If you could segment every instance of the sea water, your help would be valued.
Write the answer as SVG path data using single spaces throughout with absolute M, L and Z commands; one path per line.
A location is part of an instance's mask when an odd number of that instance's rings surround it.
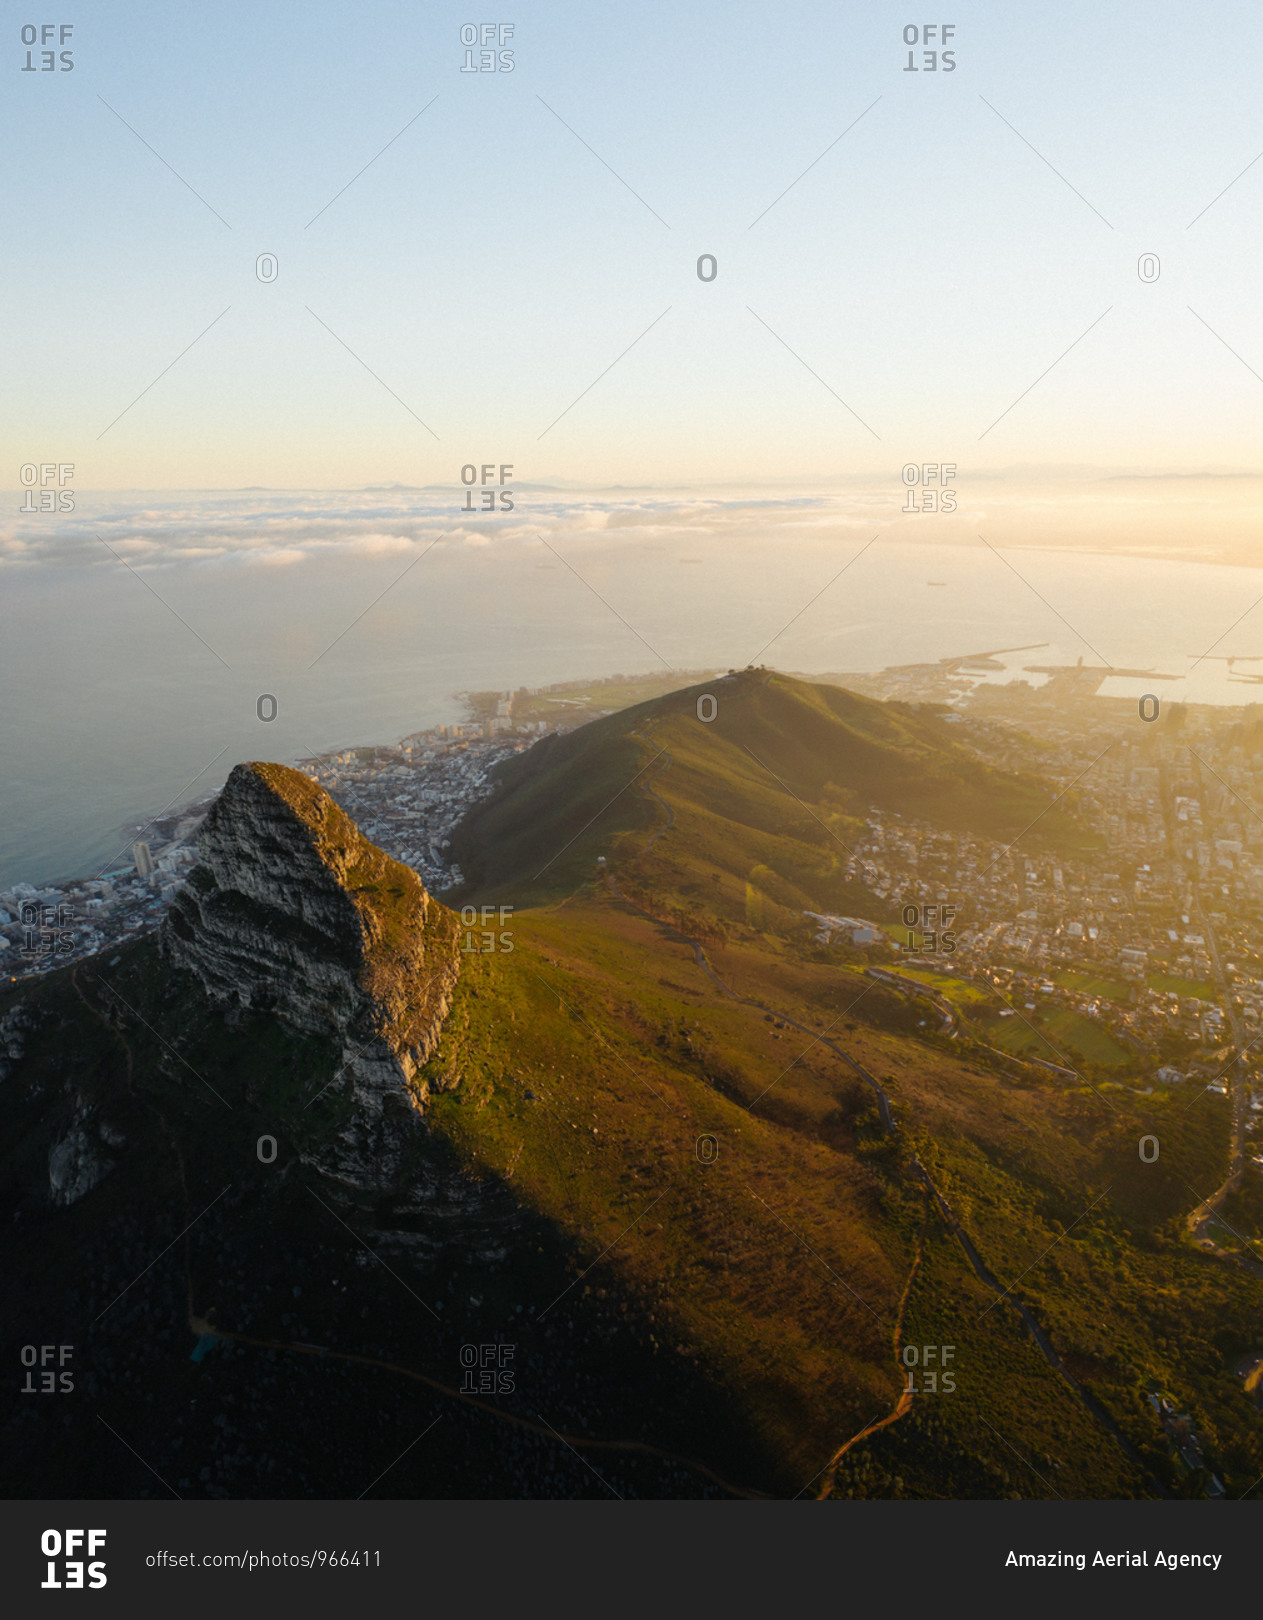
M 1254 686 L 1231 679 L 1221 656 L 1263 654 L 1263 570 L 1109 555 L 878 540 L 860 526 L 790 527 L 747 506 L 740 527 L 693 511 L 687 524 L 640 504 L 634 522 L 568 508 L 568 522 L 457 525 L 438 503 L 403 522 L 393 496 L 386 515 L 357 509 L 354 528 L 314 521 L 312 501 L 255 496 L 224 503 L 218 528 L 203 505 L 191 530 L 173 500 L 119 522 L 117 503 L 65 537 L 62 554 L 43 544 L 3 573 L 0 886 L 84 875 L 118 853 L 121 827 L 216 788 L 240 759 L 292 760 L 327 748 L 381 742 L 464 715 L 458 693 L 636 672 L 738 667 L 751 661 L 803 672 L 861 671 L 1006 648 L 997 680 L 1021 678 L 1024 665 L 1074 663 L 1148 669 L 1182 677 L 1155 687 L 1164 701 L 1253 702 Z M 1104 691 L 1124 695 L 1148 690 L 1144 679 L 1108 679 Z M 137 533 L 159 536 L 148 554 L 124 543 Z M 132 566 L 127 568 L 87 532 L 91 524 Z M 1235 669 L 1263 674 L 1263 658 Z

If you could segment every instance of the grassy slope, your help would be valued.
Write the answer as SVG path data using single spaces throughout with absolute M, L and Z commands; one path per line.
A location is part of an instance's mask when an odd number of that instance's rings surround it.
M 1062 1354 L 1161 1473 L 1168 1465 L 1139 1395 L 1152 1377 L 1196 1407 L 1223 1470 L 1263 1468 L 1260 1430 L 1224 1370 L 1255 1335 L 1248 1277 L 1159 1233 L 1191 1204 L 1185 1187 L 1216 1185 L 1225 1159 L 1227 1111 L 1210 1097 L 1177 1121 L 1168 1100 L 1001 1077 L 937 1044 L 880 1032 L 863 1021 L 881 991 L 847 1015 L 857 984 L 793 936 L 791 908 L 847 903 L 837 869 L 854 795 L 966 821 L 993 792 L 989 826 L 1025 825 L 1035 790 L 1025 783 L 986 781 L 933 739 L 932 723 L 798 682 L 747 678 L 719 696 L 716 722 L 696 721 L 693 692 L 597 723 L 509 773 L 507 791 L 464 828 L 460 860 L 498 898 L 547 900 L 515 918 L 516 951 L 476 961 L 440 1059 L 467 1075 L 434 1116 L 469 1161 L 511 1178 L 518 1195 L 582 1237 L 590 1257 L 656 1302 L 657 1318 L 730 1393 L 735 1407 L 800 1482 L 896 1392 L 891 1313 L 916 1251 L 923 1206 L 901 1163 L 913 1141 L 994 1269 L 1038 1307 Z M 913 1340 L 956 1344 L 957 1394 L 914 1403 L 912 1454 L 898 1424 L 858 1449 L 885 1463 L 847 1462 L 838 1489 L 859 1494 L 1046 1494 L 991 1429 L 1028 1456 L 1059 1459 L 1055 1485 L 1063 1495 L 1134 1494 L 1145 1484 L 1041 1358 L 935 1222 L 907 1313 Z M 825 1049 L 722 996 L 672 929 L 636 917 L 592 877 L 595 853 L 606 853 L 624 891 L 660 918 L 706 938 L 714 967 L 731 986 L 834 1036 L 888 1084 L 904 1129 L 895 1141 L 878 1130 L 870 1091 Z M 751 874 L 758 873 L 772 923 L 761 930 L 744 924 Z M 1135 1144 L 1149 1130 L 1163 1141 L 1161 1168 L 1141 1165 Z M 715 1165 L 699 1164 L 695 1144 L 706 1133 L 720 1144 Z M 878 1323 L 847 1294 L 849 1284 L 882 1320 Z M 914 758 L 934 777 L 933 790 L 915 777 Z
M 719 995 L 682 943 L 596 893 L 517 921 L 514 952 L 474 959 L 438 1062 L 460 1068 L 466 1080 L 432 1109 L 433 1122 L 471 1164 L 509 1179 L 518 1196 L 580 1239 L 595 1287 L 612 1280 L 651 1311 L 664 1344 L 683 1348 L 729 1396 L 735 1418 L 784 1464 L 776 1488 L 797 1490 L 846 1436 L 895 1402 L 891 1311 L 913 1258 L 924 1207 L 899 1164 L 913 1142 L 995 1271 L 1037 1306 L 1061 1352 L 1142 1449 L 1156 1441 L 1139 1399 L 1150 1378 L 1197 1406 L 1224 1456 L 1245 1472 L 1260 1457 L 1258 1423 L 1248 1423 L 1228 1368 L 1255 1333 L 1250 1279 L 1153 1236 L 1188 1204 L 1182 1184 L 1215 1178 L 1226 1122 L 1218 1099 L 1177 1122 L 1168 1098 L 1143 1098 L 1144 1113 L 1112 1090 L 1114 1114 L 1087 1089 L 1015 1083 L 937 1050 L 855 1024 L 845 1046 L 888 1083 L 908 1140 L 895 1145 L 877 1129 L 870 1092 L 822 1048 Z M 957 1394 L 937 1400 L 936 1439 L 862 1487 L 865 1492 L 927 1494 L 1045 1494 L 1036 1478 L 1021 1479 L 989 1425 L 1027 1455 L 1061 1458 L 1056 1488 L 1066 1495 L 1134 1494 L 1145 1486 L 1036 1353 L 1015 1322 L 968 1269 L 957 1246 L 936 1224 L 910 1304 L 904 1342 L 954 1344 Z M 828 1024 L 839 1014 L 835 974 L 769 942 L 734 943 L 712 954 L 719 972 L 807 1023 Z M 1141 1166 L 1134 1144 L 1149 1130 L 1165 1144 L 1161 1168 Z M 698 1162 L 699 1137 L 715 1138 L 715 1163 Z M 897 1425 L 871 1447 L 898 1454 Z M 852 1287 L 882 1320 L 876 1323 L 848 1292 Z
M 429 1067 L 433 1132 L 477 1175 L 502 1182 L 572 1248 L 579 1263 L 541 1319 L 575 1333 L 585 1311 L 621 1298 L 663 1360 L 721 1394 L 728 1420 L 699 1443 L 730 1477 L 790 1495 L 805 1489 L 834 1450 L 898 1397 L 893 1314 L 924 1236 L 923 1259 L 908 1299 L 902 1342 L 954 1346 L 955 1393 L 918 1396 L 908 1417 L 850 1451 L 838 1476 L 839 1495 L 1043 1495 L 1104 1496 L 1144 1493 L 1144 1479 L 1100 1430 L 973 1271 L 906 1171 L 911 1150 L 919 1153 L 993 1270 L 1035 1306 L 1062 1354 L 1160 1471 L 1168 1466 L 1139 1392 L 1153 1378 L 1196 1414 L 1216 1466 L 1239 1493 L 1263 1472 L 1260 1418 L 1233 1382 L 1234 1359 L 1256 1342 L 1255 1282 L 1226 1262 L 1190 1252 L 1176 1235 L 1192 1197 L 1223 1178 L 1227 1105 L 1002 1077 L 941 1039 L 893 1034 L 874 1010 L 899 1005 L 793 931 L 793 904 L 849 904 L 838 870 L 854 795 L 910 792 L 902 738 L 939 774 L 929 803 L 966 817 L 987 788 L 950 749 L 936 753 L 931 722 L 761 676 L 719 691 L 720 717 L 709 727 L 696 721 L 693 694 L 595 724 L 516 763 L 512 787 L 465 828 L 463 861 L 499 899 L 516 903 L 512 950 L 468 957 L 441 1047 Z M 232 1080 L 227 1135 L 214 1099 L 129 1018 L 137 1058 L 136 1153 L 154 1131 L 187 1139 L 192 1169 L 214 1132 L 215 1156 L 257 1167 L 254 1136 L 269 1128 L 298 1148 L 337 1126 L 338 1090 L 309 1112 L 299 1103 L 332 1076 L 329 1056 L 211 1028 L 195 1006 L 166 1000 L 172 992 L 142 947 L 115 983 L 155 1028 L 179 1028 L 199 1072 Z M 894 1138 L 880 1129 L 871 1091 L 824 1046 L 720 992 L 673 929 L 640 917 L 594 878 L 595 853 L 607 853 L 623 888 L 662 918 L 708 929 L 708 956 L 728 985 L 836 1039 L 888 1087 L 901 1128 Z M 63 974 L 39 990 L 76 1031 L 74 1084 L 92 1088 L 118 1041 L 74 1003 Z M 1023 823 L 1034 788 L 1003 781 L 995 814 Z M 20 1127 L 11 1138 L 39 1172 L 52 1135 L 29 1144 Z M 653 755 L 649 739 L 671 756 L 652 765 L 652 797 L 630 782 Z M 150 1113 L 175 1087 L 183 1101 L 167 1128 Z M 1162 1142 L 1158 1164 L 1142 1164 L 1136 1142 L 1147 1132 Z M 109 1179 L 68 1217 L 89 1219 L 94 1199 L 115 1197 Z M 746 925 L 750 889 L 762 897 L 762 927 Z M 810 750 L 790 733 L 800 720 L 816 741 Z M 207 1200 L 223 1182 L 206 1169 Z M 534 877 L 576 833 L 573 848 Z
M 755 672 L 675 693 L 587 725 L 567 736 L 549 739 L 501 767 L 500 792 L 465 821 L 453 841 L 453 855 L 476 887 L 524 904 L 555 897 L 586 878 L 616 832 L 653 831 L 663 817 L 638 789 L 645 778 L 670 787 L 669 800 L 688 813 L 682 862 L 712 865 L 743 884 L 751 867 L 764 863 L 798 893 L 845 899 L 841 882 L 828 880 L 846 854 L 846 831 L 870 804 L 940 824 L 1012 838 L 1046 809 L 1053 794 L 1031 779 L 997 773 L 942 735 L 941 721 L 903 705 L 877 703 L 842 690 Z M 1030 834 L 1077 846 L 1084 838 L 1062 800 Z M 710 724 L 697 719 L 697 699 L 708 691 L 716 697 L 717 714 Z M 659 775 L 665 752 L 670 754 L 669 777 Z

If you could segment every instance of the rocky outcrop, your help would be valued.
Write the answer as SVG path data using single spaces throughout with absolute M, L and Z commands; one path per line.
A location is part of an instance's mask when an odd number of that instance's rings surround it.
M 194 974 L 218 1007 L 269 1012 L 301 1032 L 330 1035 L 341 1043 L 340 1086 L 349 1085 L 358 1104 L 346 1129 L 344 1147 L 349 1162 L 381 1155 L 381 1128 L 394 1103 L 422 1107 L 427 1093 L 415 1077 L 437 1044 L 459 971 L 458 918 L 429 895 L 414 872 L 373 846 L 320 786 L 300 772 L 275 764 L 247 763 L 236 767 L 196 836 L 200 858 L 162 926 L 159 945 L 167 961 Z
M 65 1207 L 75 1202 L 99 1183 L 113 1166 L 101 1156 L 99 1145 L 82 1121 L 77 1121 L 68 1133 L 52 1147 L 49 1157 L 49 1181 L 51 1201 L 56 1205 Z

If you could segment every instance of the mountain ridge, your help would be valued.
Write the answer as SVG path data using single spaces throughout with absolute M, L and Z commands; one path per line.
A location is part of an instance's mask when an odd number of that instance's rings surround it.
M 458 918 L 428 893 L 415 873 L 374 846 L 317 782 L 286 766 L 252 761 L 236 766 L 198 833 L 199 858 L 159 931 L 159 950 L 169 965 L 194 975 L 212 1004 L 232 1017 L 247 1009 L 272 1014 L 306 1036 L 329 1036 L 340 1045 L 338 1073 L 347 1075 L 354 1102 L 338 1151 L 340 1173 L 361 1182 L 380 1178 L 381 1164 L 398 1158 L 398 1144 L 387 1140 L 390 1109 L 423 1107 L 429 1090 L 416 1076 L 436 1048 L 459 972 Z
M 1027 814 L 1034 793 L 940 743 L 935 712 L 867 704 L 758 671 L 684 691 L 531 750 L 463 825 L 474 872 L 495 877 L 514 909 L 458 946 L 455 914 L 380 850 L 305 776 L 260 762 L 238 767 L 204 830 L 202 873 L 165 933 L 0 993 L 0 1025 L 23 1044 L 0 1091 L 0 1196 L 24 1237 L 5 1270 L 3 1307 L 34 1344 L 53 1331 L 82 1346 L 103 1415 L 184 1492 L 177 1439 L 211 1459 L 210 1494 L 301 1493 L 354 1495 L 398 1447 L 442 1413 L 450 1420 L 403 1462 L 391 1488 L 404 1495 L 580 1493 L 605 1490 L 563 1447 L 451 1404 L 467 1345 L 508 1345 L 525 1377 L 505 1407 L 544 1414 L 555 1433 L 644 1442 L 658 1461 L 618 1461 L 618 1494 L 697 1494 L 664 1457 L 690 1457 L 745 1490 L 865 1496 L 1001 1496 L 1039 1492 L 1011 1455 L 1071 1459 L 1057 1494 L 1133 1496 L 1175 1479 L 1137 1388 L 1186 1383 L 1204 1403 L 1200 1427 L 1243 1489 L 1257 1473 L 1255 1446 L 1234 1443 L 1232 1373 L 1204 1364 L 1210 1337 L 1227 1368 L 1254 1328 L 1251 1279 L 1213 1268 L 1170 1235 L 1188 1185 L 1212 1185 L 1223 1132 L 1213 1100 L 1173 1128 L 1169 1098 L 1097 1089 L 1007 1063 L 1000 1073 L 971 1042 L 923 1023 L 864 972 L 860 960 L 818 944 L 798 913 L 804 901 L 849 907 L 846 844 L 868 793 L 901 795 L 910 772 L 939 814 L 962 815 L 998 780 L 999 821 Z M 947 1347 L 963 1399 L 909 1386 L 901 1345 Z M 1100 1424 L 1030 1342 L 1023 1309 L 1134 1450 L 1101 1445 Z M 125 1453 L 99 1464 L 109 1494 L 135 1485 Z M 1146 1129 L 1162 1134 L 1161 1170 L 1139 1163 L 1134 1143 Z M 378 1087 L 350 1067 L 357 1041 L 389 1074 Z M 68 1456 L 48 1426 L 23 1455 Z M 17 1400 L 12 1422 L 35 1434 L 36 1409 Z M 91 1495 L 70 1458 L 67 1493 Z M 303 1462 L 270 1474 L 275 1454 Z

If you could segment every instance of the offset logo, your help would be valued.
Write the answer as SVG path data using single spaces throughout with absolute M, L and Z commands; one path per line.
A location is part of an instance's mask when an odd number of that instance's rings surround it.
M 460 509 L 467 512 L 482 511 L 509 511 L 514 509 L 513 489 L 504 487 L 513 476 L 514 469 L 512 464 L 499 464 L 499 486 L 487 487 L 495 482 L 497 464 L 464 464 L 461 469 L 461 482 L 466 486 L 465 505 Z M 473 500 L 473 487 L 476 483 L 480 486 L 481 503 L 476 507 Z
M 74 491 L 63 488 L 74 477 L 74 464 L 28 463 L 22 465 L 19 473 L 25 494 L 23 504 L 18 510 L 27 513 L 75 510 Z M 38 481 L 38 505 L 35 487 Z M 48 488 L 55 480 L 57 487 Z
M 464 1372 L 461 1388 L 461 1393 L 513 1393 L 515 1388 L 515 1377 L 512 1365 L 516 1350 L 516 1344 L 490 1343 L 481 1345 L 465 1344 L 460 1349 L 460 1364 Z
M 917 45 L 941 47 L 953 40 L 958 25 L 943 24 L 910 25 L 904 27 L 902 36 L 905 46 L 912 47 Z M 902 70 L 906 72 L 952 72 L 956 69 L 955 50 L 937 49 L 922 49 L 920 66 L 914 62 L 915 51 L 910 48 L 907 53 L 907 63 Z
M 907 933 L 907 940 L 899 949 L 920 954 L 944 952 L 949 954 L 955 951 L 957 934 L 949 928 L 959 909 L 952 906 L 927 906 L 905 905 L 902 909 L 902 920 Z
M 515 36 L 515 23 L 485 23 L 481 25 L 467 24 L 460 28 L 460 42 L 466 47 L 461 72 L 510 72 L 514 70 L 514 51 L 502 48 Z M 476 65 L 474 46 L 480 46 Z
M 954 1355 L 955 1345 L 927 1346 L 908 1345 L 902 1349 L 901 1359 L 907 1374 L 905 1393 L 954 1393 L 956 1388 L 955 1373 L 948 1366 Z M 939 1367 L 932 1366 L 937 1360 Z
M 72 1344 L 31 1346 L 23 1346 L 20 1354 L 21 1364 L 26 1371 L 21 1393 L 73 1393 L 74 1385 L 72 1372 L 68 1370 L 57 1371 L 51 1364 L 56 1360 L 56 1366 L 65 1370 L 67 1361 L 73 1359 L 74 1349 Z M 44 1370 L 39 1373 L 37 1387 L 35 1369 L 38 1364 Z
M 954 512 L 957 508 L 957 492 L 951 486 L 956 474 L 957 464 L 910 464 L 903 466 L 901 477 L 906 489 L 905 505 L 899 510 L 907 513 L 924 512 Z
M 73 35 L 73 25 L 48 23 L 38 26 L 29 23 L 21 26 L 20 35 L 23 45 L 30 47 L 37 45 L 46 46 L 64 46 Z M 21 71 L 57 71 L 58 50 L 43 49 L 37 52 L 27 48 Z M 61 49 L 60 54 L 60 71 L 65 72 L 74 70 L 73 49 Z M 36 55 L 39 59 L 38 69 L 35 60 Z
M 70 952 L 74 945 L 74 936 L 70 924 L 74 921 L 71 908 L 63 904 L 56 907 L 43 906 L 36 902 L 23 902 L 20 909 L 20 918 L 23 929 L 23 944 L 21 954 L 25 957 Z
M 95 1556 L 104 1548 L 107 1532 L 103 1529 L 67 1529 L 63 1531 L 48 1528 L 41 1534 L 41 1550 L 47 1562 L 46 1578 L 41 1582 L 41 1589 L 99 1589 L 107 1584 L 104 1561 Z M 85 1550 L 90 1561 L 86 1562 L 81 1555 Z
M 485 905 L 481 909 L 482 930 L 476 935 L 474 931 L 479 922 L 479 909 L 472 906 L 463 907 L 461 911 L 461 923 L 465 931 L 465 941 L 461 948 L 462 952 L 468 954 L 481 954 L 498 951 L 508 953 L 514 949 L 512 929 L 503 926 L 511 919 L 514 909 L 512 905 L 493 906 Z M 487 929 L 487 923 L 496 920 L 497 911 L 501 928 L 498 937 L 495 928 Z M 478 944 L 473 943 L 476 936 Z

